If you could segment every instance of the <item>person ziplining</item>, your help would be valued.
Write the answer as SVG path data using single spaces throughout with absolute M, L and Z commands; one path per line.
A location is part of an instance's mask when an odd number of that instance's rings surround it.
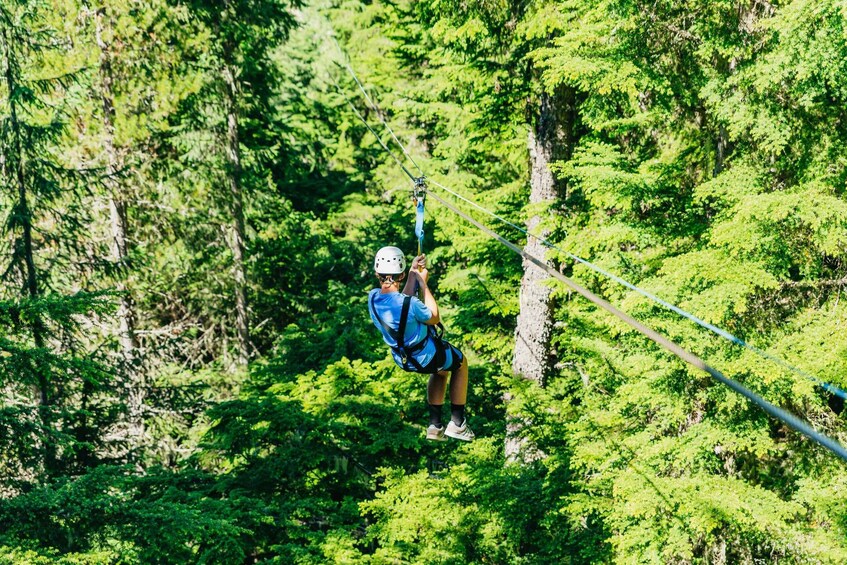
M 427 396 L 430 418 L 425 439 L 444 442 L 449 437 L 464 441 L 474 440 L 474 434 L 468 426 L 465 414 L 468 383 L 468 363 L 461 351 L 441 337 L 442 328 L 437 303 L 428 285 L 428 274 L 425 255 L 420 254 L 413 259 L 407 278 L 405 256 L 400 248 L 389 246 L 380 249 L 375 256 L 374 269 L 381 287 L 370 290 L 368 301 L 371 319 L 391 350 L 395 363 L 405 371 L 430 375 L 427 386 Z M 452 417 L 446 427 L 441 423 L 448 374 Z M 423 300 L 414 296 L 420 289 Z M 406 279 L 401 293 L 399 284 Z
M 388 147 L 356 108 L 348 98 L 351 109 L 414 184 L 413 196 L 416 202 L 417 218 L 415 230 L 419 242 L 418 253 L 402 294 L 408 298 L 400 298 L 399 283 L 404 278 L 405 258 L 398 248 L 382 248 L 380 254 L 389 249 L 396 250 L 387 255 L 389 262 L 382 266 L 378 252 L 375 268 L 382 288 L 373 290 L 370 295 L 371 317 L 394 353 L 395 361 L 406 371 L 429 373 L 435 358 L 426 358 L 427 367 L 420 365 L 416 356 L 432 340 L 443 345 L 443 354 L 456 352 L 456 357 L 440 366 L 432 375 L 428 386 L 431 420 L 427 433 L 427 439 L 444 440 L 442 433 L 455 438 L 456 429 L 466 429 L 464 440 L 474 439 L 464 419 L 464 404 L 467 388 L 467 365 L 460 352 L 442 340 L 431 328 L 439 324 L 437 306 L 426 284 L 425 258 L 420 250 L 423 237 L 423 202 L 426 196 L 426 175 L 378 112 L 378 116 L 404 154 L 422 175 L 416 178 Z M 774 418 L 783 422 L 847 462 L 847 448 L 788 411 L 769 402 L 760 395 L 708 365 L 701 359 L 654 330 L 641 323 L 567 277 L 544 261 L 529 254 L 518 246 L 436 195 L 431 195 L 443 206 L 549 274 L 588 300 L 621 320 L 683 361 L 707 373 L 714 379 L 739 394 Z M 564 252 L 568 257 L 633 290 L 724 338 L 811 380 L 831 394 L 847 399 L 847 392 L 808 373 L 667 302 L 575 255 L 561 249 L 544 238 L 539 238 L 545 246 Z M 417 323 L 426 326 L 427 335 L 405 331 L 412 297 L 419 285 L 424 291 L 425 309 L 432 305 L 434 309 L 419 311 Z M 450 384 L 453 415 L 445 432 L 440 424 L 441 405 L 443 401 L 448 370 L 452 375 Z M 436 186 L 491 216 L 515 228 L 528 237 L 538 237 L 468 199 L 433 181 Z M 394 295 L 390 302 L 383 300 L 383 311 L 391 313 L 393 326 L 378 316 L 375 296 Z M 372 107 L 376 107 L 350 66 L 345 66 Z M 396 269 L 382 274 L 380 269 Z M 417 335 L 420 341 L 408 338 Z

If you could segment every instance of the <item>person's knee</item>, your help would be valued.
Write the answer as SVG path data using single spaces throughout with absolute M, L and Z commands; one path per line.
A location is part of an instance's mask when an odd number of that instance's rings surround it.
M 467 366 L 467 358 L 462 351 L 455 347 L 451 345 L 452 354 L 454 363 L 457 358 L 461 359 L 459 366 Z
M 467 375 L 468 371 L 468 367 L 467 358 L 463 356 L 460 363 L 458 367 L 455 368 L 452 372 L 453 375 L 457 375 L 462 374 Z

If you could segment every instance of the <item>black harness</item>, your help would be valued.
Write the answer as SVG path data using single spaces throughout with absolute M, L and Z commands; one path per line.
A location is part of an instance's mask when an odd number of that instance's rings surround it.
M 397 345 L 391 348 L 401 359 L 404 370 L 422 373 L 434 373 L 447 357 L 442 345 L 443 326 L 439 323 L 437 328 L 431 325 L 427 325 L 427 336 L 414 345 L 406 346 L 404 338 L 412 296 L 406 295 L 402 307 L 398 331 L 393 330 L 378 314 L 375 307 L 376 292 L 371 296 L 369 305 L 373 315 L 390 337 L 394 340 Z M 430 339 L 433 339 L 436 347 L 436 354 L 431 363 L 424 367 L 413 357 L 422 350 Z

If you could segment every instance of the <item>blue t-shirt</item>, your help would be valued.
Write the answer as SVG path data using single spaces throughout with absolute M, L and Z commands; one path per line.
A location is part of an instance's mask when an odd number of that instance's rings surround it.
M 395 333 L 399 331 L 400 319 L 403 303 L 406 295 L 399 292 L 382 294 L 378 288 L 371 291 L 368 298 L 368 309 L 373 323 L 380 331 L 386 344 L 392 347 L 396 347 L 397 343 L 385 330 L 373 314 L 370 305 L 372 300 L 375 309 L 379 316 Z M 414 346 L 427 337 L 428 329 L 424 322 L 430 320 L 432 316 L 431 310 L 421 300 L 412 296 L 404 334 L 404 345 Z M 423 366 L 427 365 L 433 358 L 436 352 L 434 343 L 430 340 L 414 357 L 416 361 Z M 393 356 L 398 365 L 402 365 L 401 357 L 392 351 Z

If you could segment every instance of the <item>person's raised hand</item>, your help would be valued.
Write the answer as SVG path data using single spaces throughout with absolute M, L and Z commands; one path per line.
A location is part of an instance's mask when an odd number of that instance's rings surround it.
M 425 254 L 421 254 L 413 259 L 411 264 L 410 271 L 418 271 L 426 268 L 426 258 Z

